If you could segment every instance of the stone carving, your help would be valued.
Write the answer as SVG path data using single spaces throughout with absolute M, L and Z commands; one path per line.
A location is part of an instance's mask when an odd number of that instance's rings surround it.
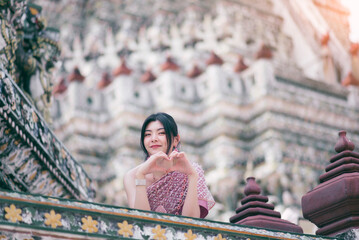
M 60 48 L 58 43 L 59 37 L 59 33 L 57 29 L 46 27 L 46 21 L 41 16 L 41 7 L 35 4 L 27 3 L 27 1 L 4 1 L 0 6 L 1 35 L 4 41 L 0 52 L 2 63 L 11 76 L 15 81 L 33 101 L 36 107 L 43 115 L 47 122 L 51 121 L 49 110 L 52 100 L 52 88 L 53 82 L 51 74 L 55 63 L 60 52 Z
M 2 174 L 0 177 L 0 183 L 2 187 L 7 189 L 41 194 L 69 198 L 87 199 L 89 200 L 94 197 L 94 191 L 91 185 L 91 181 L 83 170 L 68 152 L 61 142 L 59 142 L 44 120 L 28 99 L 20 88 L 14 83 L 9 75 L 4 70 L 1 72 L 0 85 L 0 166 Z

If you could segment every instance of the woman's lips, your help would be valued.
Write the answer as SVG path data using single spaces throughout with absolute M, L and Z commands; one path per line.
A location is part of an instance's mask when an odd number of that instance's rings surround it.
M 161 147 L 161 145 L 152 145 L 151 148 L 157 148 Z

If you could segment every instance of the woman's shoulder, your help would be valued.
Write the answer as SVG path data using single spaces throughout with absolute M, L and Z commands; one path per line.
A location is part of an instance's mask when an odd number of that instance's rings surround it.
M 137 166 L 133 168 L 128 170 L 125 174 L 125 177 L 132 177 L 133 176 L 134 177 L 139 167 L 140 166 Z
M 201 165 L 197 162 L 191 162 L 192 166 L 194 167 L 198 174 L 199 173 L 203 173 L 204 171 Z
M 203 168 L 201 166 L 198 162 L 197 162 L 191 161 L 191 164 L 195 167 Z

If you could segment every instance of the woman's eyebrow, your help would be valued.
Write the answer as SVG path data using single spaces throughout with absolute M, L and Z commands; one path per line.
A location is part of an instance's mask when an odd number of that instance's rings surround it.
M 158 128 L 157 131 L 164 130 L 164 128 Z M 152 132 L 152 130 L 148 129 L 144 130 L 147 131 Z

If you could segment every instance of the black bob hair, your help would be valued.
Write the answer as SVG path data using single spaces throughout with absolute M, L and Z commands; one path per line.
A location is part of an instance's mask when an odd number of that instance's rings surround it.
M 160 113 L 151 114 L 151 115 L 147 117 L 142 126 L 141 132 L 141 136 L 140 145 L 146 156 L 146 158 L 150 156 L 149 155 L 144 145 L 145 130 L 150 122 L 157 121 L 157 120 L 161 122 L 164 128 L 166 136 L 167 142 L 167 152 L 165 153 L 169 154 L 171 149 L 170 150 L 174 137 L 178 136 L 178 130 L 177 125 L 173 117 L 168 114 L 163 112 L 158 112 Z

